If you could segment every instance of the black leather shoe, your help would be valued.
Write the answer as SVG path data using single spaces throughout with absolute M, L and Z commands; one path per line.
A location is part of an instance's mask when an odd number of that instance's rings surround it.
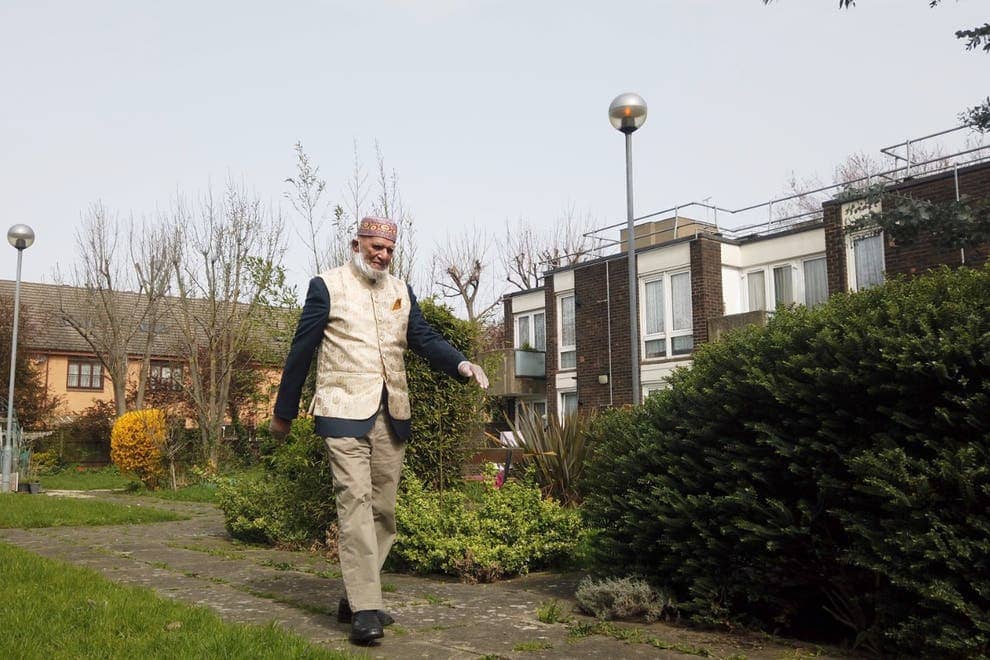
M 346 598 L 341 598 L 338 605 L 337 616 L 338 623 L 351 623 L 353 615 L 352 611 Z M 386 612 L 382 610 L 377 610 L 379 621 L 382 627 L 386 627 L 394 623 L 394 618 Z
M 376 610 L 362 610 L 357 612 L 353 613 L 350 636 L 350 641 L 360 644 L 366 644 L 383 637 L 384 633 Z

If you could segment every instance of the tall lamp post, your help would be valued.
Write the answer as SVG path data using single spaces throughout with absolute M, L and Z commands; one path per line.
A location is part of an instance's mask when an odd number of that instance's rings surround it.
M 13 408 L 16 356 L 19 318 L 19 294 L 23 251 L 32 245 L 35 239 L 35 235 L 32 229 L 24 224 L 16 224 L 7 231 L 7 240 L 18 252 L 16 273 L 12 331 L 6 431 L 2 451 L 2 481 L 0 481 L 0 492 L 10 492 L 11 472 L 13 444 Z
M 609 120 L 613 127 L 625 134 L 626 176 L 627 218 L 627 250 L 630 311 L 630 347 L 632 382 L 632 401 L 635 406 L 641 402 L 638 316 L 638 288 L 636 268 L 632 176 L 632 133 L 644 124 L 647 116 L 647 105 L 644 99 L 635 93 L 626 93 L 618 96 L 613 100 L 609 108 Z

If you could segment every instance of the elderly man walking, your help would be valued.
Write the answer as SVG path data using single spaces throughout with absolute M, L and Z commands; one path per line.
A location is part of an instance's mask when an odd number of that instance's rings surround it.
M 283 372 L 271 425 L 273 436 L 283 436 L 298 413 L 302 387 L 314 355 L 318 350 L 316 388 L 310 411 L 315 417 L 316 434 L 324 438 L 330 455 L 339 525 L 339 554 L 346 594 L 338 606 L 338 621 L 351 621 L 351 641 L 366 644 L 382 637 L 392 619 L 382 608 L 380 572 L 396 535 L 395 504 L 406 440 L 411 436 L 411 413 L 404 358 L 406 347 L 426 359 L 432 368 L 464 381 L 473 379 L 484 389 L 489 381 L 481 367 L 469 361 L 425 321 L 410 286 L 387 272 L 396 246 L 397 224 L 386 218 L 366 217 L 361 220 L 352 247 L 352 262 L 313 277 Z

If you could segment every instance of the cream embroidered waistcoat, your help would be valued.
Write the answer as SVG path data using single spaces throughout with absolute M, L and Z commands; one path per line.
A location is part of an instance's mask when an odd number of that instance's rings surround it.
M 373 284 L 358 274 L 354 266 L 349 263 L 320 275 L 326 284 L 330 299 L 330 310 L 318 356 L 315 395 L 310 411 L 313 415 L 356 420 L 368 419 L 377 412 L 381 400 L 383 383 L 388 393 L 388 410 L 392 419 L 410 419 L 409 395 L 404 360 L 410 301 L 407 285 L 398 278 L 388 275 L 379 282 Z

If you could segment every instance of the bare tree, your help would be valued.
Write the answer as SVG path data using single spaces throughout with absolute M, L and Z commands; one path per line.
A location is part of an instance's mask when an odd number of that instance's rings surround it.
M 155 225 L 143 220 L 139 227 L 132 224 L 129 232 L 130 255 L 135 271 L 139 295 L 143 305 L 144 319 L 139 328 L 144 337 L 135 401 L 135 408 L 140 409 L 144 408 L 145 393 L 150 374 L 151 361 L 155 340 L 162 332 L 164 321 L 168 314 L 167 296 L 171 289 L 172 267 L 181 241 L 176 228 L 168 223 L 164 217 L 163 223 Z
M 292 186 L 292 190 L 285 192 L 283 196 L 289 200 L 298 215 L 306 225 L 305 233 L 297 231 L 301 240 L 310 252 L 312 272 L 319 273 L 324 271 L 333 249 L 337 247 L 332 241 L 331 221 L 326 214 L 327 205 L 321 201 L 326 187 L 326 181 L 319 177 L 319 167 L 312 165 L 309 156 L 304 150 L 301 142 L 296 142 L 294 148 L 296 155 L 296 176 L 284 180 Z
M 598 248 L 598 242 L 588 235 L 596 224 L 592 214 L 578 216 L 573 205 L 568 205 L 546 231 L 540 232 L 525 219 L 519 218 L 514 227 L 507 222 L 504 237 L 498 246 L 500 257 L 506 272 L 506 280 L 519 290 L 527 290 L 539 286 L 544 272 L 553 268 L 575 264 L 589 257 Z
M 148 281 L 138 275 L 139 271 L 150 277 L 147 264 L 128 263 L 118 243 L 122 236 L 131 235 L 132 220 L 123 222 L 98 200 L 83 214 L 81 226 L 75 231 L 78 260 L 71 272 L 72 286 L 59 289 L 59 311 L 63 320 L 76 330 L 89 346 L 101 364 L 103 371 L 112 383 L 117 416 L 125 413 L 129 356 L 141 332 L 147 332 L 145 346 L 149 347 L 155 332 L 155 326 L 146 327 L 150 307 L 143 302 L 161 296 L 158 273 Z M 145 285 L 154 287 L 152 291 L 144 291 Z M 86 374 L 78 373 L 77 378 L 84 378 Z M 56 273 L 56 279 L 61 280 L 61 273 Z
M 477 321 L 485 319 L 498 304 L 499 296 L 494 293 L 494 280 L 488 260 L 488 252 L 491 246 L 491 239 L 484 230 L 475 228 L 456 235 L 448 234 L 443 244 L 439 246 L 433 258 L 432 269 L 432 282 L 438 286 L 442 297 L 455 299 L 464 306 L 469 321 Z M 485 290 L 488 294 L 480 302 L 477 298 L 479 292 Z
M 174 317 L 179 326 L 183 351 L 188 357 L 190 394 L 196 410 L 204 458 L 214 470 L 219 463 L 224 421 L 234 369 L 252 340 L 253 316 L 264 298 L 264 289 L 270 283 L 253 271 L 261 264 L 271 271 L 279 267 L 284 251 L 282 216 L 231 182 L 219 200 L 209 191 L 194 212 L 181 198 L 174 201 L 173 220 L 188 238 L 172 265 L 177 295 Z
M 399 187 L 399 178 L 396 169 L 387 170 L 380 145 L 376 139 L 375 146 L 377 165 L 377 195 L 372 207 L 372 214 L 391 219 L 398 225 L 398 231 L 396 251 L 389 270 L 398 277 L 406 281 L 411 281 L 414 277 L 415 258 L 417 249 L 415 238 L 415 225 L 412 217 L 404 205 Z
M 895 170 L 899 161 L 885 164 L 864 151 L 852 153 L 832 169 L 831 183 L 825 183 L 816 174 L 798 179 L 793 170 L 787 178 L 782 196 L 791 198 L 774 204 L 771 213 L 776 220 L 804 217 L 810 220 L 820 218 L 823 203 L 833 197 L 840 188 L 845 191 L 864 190 L 881 181 L 880 175 Z M 912 174 L 920 175 L 948 167 L 949 159 L 940 145 L 927 148 L 915 145 L 911 152 Z

